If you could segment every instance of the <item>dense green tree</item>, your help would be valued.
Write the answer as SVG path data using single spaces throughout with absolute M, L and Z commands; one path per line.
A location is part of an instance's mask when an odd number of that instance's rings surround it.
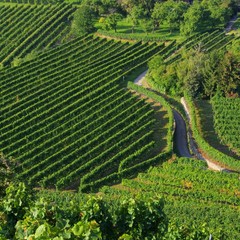
M 232 0 L 210 0 L 212 1 L 207 0 L 203 0 L 201 4 L 206 8 L 209 10 L 210 14 L 211 20 L 209 23 L 210 25 L 214 27 L 220 24 L 225 24 L 230 18 L 233 13 L 233 9 L 231 8 L 232 2 Z
M 158 84 L 159 90 L 165 93 L 173 95 L 181 95 L 185 89 L 192 97 L 210 98 L 214 96 L 216 92 L 220 92 L 227 97 L 240 95 L 240 61 L 239 40 L 238 40 L 228 47 L 228 51 L 223 51 L 215 50 L 209 53 L 205 52 L 201 45 L 201 44 L 189 51 L 183 51 L 181 61 L 167 65 L 160 56 L 154 57 L 149 63 L 149 69 L 148 78 Z
M 132 34 L 134 31 L 136 26 L 138 25 L 141 18 L 143 14 L 143 10 L 144 11 L 141 7 L 135 6 L 133 6 L 127 17 L 127 20 L 131 23 L 132 27 Z
M 174 29 L 179 29 L 180 25 L 180 24 L 183 20 L 183 16 L 186 11 L 187 11 L 188 6 L 189 5 L 185 3 L 180 1 L 180 2 L 169 1 L 165 3 L 168 4 L 168 13 L 166 19 L 166 20 L 168 23 L 171 31 Z
M 91 8 L 95 14 L 99 15 L 103 13 L 104 13 L 105 9 L 101 0 L 83 0 L 81 5 L 88 5 L 90 8 L 91 6 Z
M 200 32 L 204 27 L 206 29 L 209 25 L 209 21 L 211 20 L 210 16 L 211 14 L 209 10 L 202 5 L 197 1 L 195 1 L 188 9 L 186 13 L 184 15 L 184 20 L 181 24 L 180 30 L 183 35 L 190 35 L 196 32 Z
M 182 82 L 184 89 L 185 90 L 193 97 L 197 97 L 202 93 L 202 89 L 203 75 L 202 70 L 204 66 L 204 63 L 206 59 L 206 55 L 201 51 L 197 50 L 187 51 L 183 57 L 184 59 L 178 64 L 177 65 L 177 71 L 178 81 Z
M 155 3 L 159 1 L 153 0 L 138 0 L 139 4 L 143 5 L 142 6 L 146 11 L 147 17 L 150 17 L 151 16 L 151 12 L 153 8 Z
M 91 7 L 96 15 L 100 16 L 102 15 L 111 13 L 120 11 L 120 6 L 116 0 L 83 0 L 82 3 L 83 5 L 87 5 Z
M 72 22 L 72 32 L 75 36 L 79 36 L 93 32 L 95 30 L 94 25 L 94 12 L 92 7 L 91 9 L 91 6 L 81 4 L 74 14 L 74 18 Z
M 155 5 L 151 16 L 154 22 L 155 28 L 158 27 L 160 27 L 163 22 L 164 22 L 167 17 L 168 13 L 168 9 L 167 5 L 159 2 L 160 3 L 156 3 Z
M 144 1 L 130 0 L 123 0 L 119 2 L 121 2 L 121 6 L 124 8 L 127 13 L 127 20 L 131 23 L 132 27 L 132 33 L 133 33 L 135 28 L 137 25 L 141 25 L 145 32 L 149 32 L 149 31 L 152 27 L 152 21 L 151 21 L 149 13 L 146 7 L 146 3 Z
M 239 93 L 240 88 L 240 65 L 239 56 L 231 52 L 227 52 L 222 60 L 219 65 L 219 73 L 220 77 L 219 82 L 219 88 L 224 92 L 225 96 L 232 96 Z
M 221 51 L 214 51 L 210 53 L 209 53 L 205 59 L 204 66 L 202 69 L 203 77 L 203 83 L 202 81 L 203 87 L 203 95 L 209 98 L 213 97 L 215 94 L 216 93 L 219 80 L 219 76 L 218 67 L 220 62 L 223 57 L 224 53 Z
M 198 96 L 211 98 L 217 91 L 221 91 L 225 96 L 231 96 L 239 94 L 240 86 L 240 56 L 239 52 L 231 52 L 230 50 L 225 52 L 216 50 L 210 53 L 206 53 L 196 50 L 186 54 L 184 60 L 179 63 L 177 68 L 178 78 L 179 81 L 183 81 L 185 88 L 194 97 Z
M 151 12 L 153 8 L 155 3 L 159 1 L 153 0 L 120 0 L 117 2 L 119 2 L 125 11 L 129 14 L 135 6 L 138 7 L 142 7 L 146 12 L 147 17 L 149 18 L 151 16 Z
M 121 13 L 120 3 L 119 5 L 118 1 L 114 0 L 101 0 L 103 7 L 104 5 L 105 14 L 120 13 Z
M 106 18 L 101 18 L 101 22 L 103 23 L 103 26 L 105 30 L 109 30 L 113 29 L 116 33 L 117 31 L 117 23 L 122 19 L 122 15 L 118 13 L 111 13 L 113 14 L 109 14 Z
M 147 34 L 151 31 L 152 27 L 153 24 L 151 20 L 146 18 L 143 18 L 139 20 L 140 25 L 144 32 Z
M 164 62 L 162 57 L 158 55 L 157 55 L 149 61 L 148 65 L 149 69 L 148 73 L 147 78 L 152 80 L 157 83 L 161 92 L 173 95 L 178 95 L 180 90 L 179 82 L 177 80 L 175 65 L 168 65 Z
M 174 29 L 179 29 L 180 25 L 180 24 L 183 20 L 183 15 L 186 11 L 189 5 L 186 3 L 181 1 L 177 2 L 176 2 L 172 0 L 168 0 L 170 1 L 156 3 L 152 12 L 152 18 L 156 27 L 161 25 L 164 21 L 168 23 L 171 32 Z

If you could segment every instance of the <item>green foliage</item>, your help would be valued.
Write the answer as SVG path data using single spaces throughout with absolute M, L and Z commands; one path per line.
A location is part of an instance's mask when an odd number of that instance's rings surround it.
M 214 51 L 209 54 L 206 57 L 203 64 L 204 64 L 202 71 L 203 80 L 202 82 L 204 95 L 211 98 L 216 93 L 217 89 L 219 90 L 218 86 L 219 84 L 219 71 L 218 67 L 224 55 L 224 52 L 222 51 Z
M 170 222 L 168 229 L 168 233 L 165 235 L 163 239 L 166 240 L 172 239 L 177 240 L 189 240 L 202 239 L 206 240 L 210 238 L 211 235 L 212 237 L 211 230 L 207 228 L 206 223 L 202 224 L 202 226 L 197 225 L 185 226 L 180 225 L 174 222 Z
M 167 221 L 166 216 L 163 211 L 163 201 L 160 199 L 138 199 L 136 200 L 131 198 L 122 201 L 120 205 L 114 214 L 113 219 L 115 226 L 119 226 L 117 235 L 127 234 L 131 236 L 135 239 L 144 239 L 142 238 L 150 239 L 154 239 L 155 235 L 163 236 L 167 228 Z
M 145 13 L 144 14 L 146 18 L 149 18 L 151 14 L 151 12 L 154 6 L 155 2 L 155 0 L 142 1 L 140 0 L 121 0 L 119 1 L 123 9 L 129 14 L 131 14 L 131 12 L 135 10 L 132 10 L 136 7 L 140 9 L 144 10 Z
M 124 187 L 121 191 L 113 188 L 105 188 L 103 197 L 95 196 L 80 196 L 79 194 L 58 192 L 39 193 L 32 202 L 32 195 L 28 192 L 27 204 L 24 204 L 25 215 L 16 215 L 17 221 L 15 228 L 9 224 L 4 224 L 5 232 L 3 236 L 7 236 L 6 231 L 12 232 L 16 239 L 86 239 L 186 239 L 207 239 L 211 235 L 216 239 L 222 239 L 227 235 L 233 237 L 238 233 L 239 226 L 235 229 L 227 222 L 237 218 L 238 211 L 236 207 L 232 209 L 232 205 L 238 206 L 239 182 L 237 174 L 217 173 L 206 170 L 206 166 L 204 162 L 191 159 L 178 159 L 172 162 L 165 162 L 161 168 L 151 168 L 148 173 L 140 174 L 136 180 L 123 180 Z M 17 196 L 26 196 L 26 190 L 21 183 L 19 190 L 25 194 L 17 194 Z M 166 201 L 159 197 L 159 193 L 164 193 Z M 219 221 L 224 225 L 222 229 L 219 225 Z M 224 204 L 224 210 L 219 211 Z M 125 190 L 132 189 L 132 193 Z M 212 216 L 215 221 L 210 221 Z M 12 200 L 12 195 L 8 195 Z
M 80 36 L 82 35 L 91 33 L 95 31 L 94 24 L 94 13 L 93 9 L 89 6 L 84 4 L 81 4 L 79 8 L 75 11 L 74 16 L 72 23 L 71 29 L 73 34 L 76 36 Z
M 180 92 L 179 86 L 177 81 L 175 80 L 177 79 L 175 67 L 174 65 L 169 65 L 165 64 L 163 59 L 162 56 L 156 56 L 148 63 L 149 69 L 149 73 L 148 77 L 149 81 L 154 80 L 158 83 L 159 87 L 159 90 L 164 93 L 168 93 L 172 95 L 175 95 Z
M 145 33 L 148 34 L 152 28 L 152 21 L 144 18 L 140 20 L 139 19 L 139 23 Z
M 85 217 L 79 218 L 75 224 L 72 219 L 66 219 L 64 210 L 59 208 L 56 204 L 53 204 L 48 202 L 42 198 L 35 200 L 33 207 L 32 205 L 25 217 L 17 222 L 15 235 L 16 239 L 23 239 L 27 238 L 38 239 L 95 239 L 101 239 L 101 234 L 99 226 L 97 222 L 93 220 L 90 220 Z M 80 214 L 83 215 L 83 213 Z
M 125 33 L 130 36 L 139 36 L 142 31 L 146 34 L 153 34 L 156 30 L 156 34 L 162 37 L 165 35 L 172 35 L 176 41 L 179 37 L 179 30 L 181 30 L 182 37 L 209 30 L 216 29 L 222 29 L 229 20 L 233 13 L 236 12 L 236 0 L 219 0 L 211 1 L 207 0 L 203 1 L 193 1 L 193 4 L 188 3 L 191 1 L 176 1 L 172 0 L 164 1 L 157 1 L 121 0 L 117 2 L 119 3 L 122 9 L 113 8 L 115 12 L 120 12 L 126 15 L 126 21 L 122 22 L 119 28 L 119 32 Z M 107 31 L 104 35 L 108 35 Z M 169 34 L 166 33 L 169 29 Z
M 114 187 L 104 187 L 102 190 L 106 196 L 111 196 L 115 199 L 124 196 L 129 198 L 137 193 L 142 194 L 150 198 L 159 194 L 163 194 L 165 200 L 164 211 L 169 219 L 167 231 L 162 237 L 156 236 L 159 239 L 209 239 L 210 235 L 215 239 L 236 239 L 239 233 L 239 226 L 236 221 L 239 217 L 239 181 L 237 173 L 230 174 L 225 172 L 216 172 L 208 170 L 206 162 L 195 159 L 183 158 L 178 159 L 172 159 L 161 166 L 150 168 L 148 172 L 139 174 L 137 178 L 133 179 L 124 179 L 121 185 Z
M 153 10 L 152 15 L 152 17 L 156 26 L 160 26 L 164 21 L 168 23 L 170 31 L 170 32 L 175 29 L 179 29 L 180 25 L 180 24 L 183 20 L 183 16 L 186 11 L 188 7 L 188 4 L 181 1 L 177 2 L 176 2 L 172 0 L 169 1 L 156 3 Z
M 32 197 L 30 194 L 30 192 L 24 183 L 20 182 L 18 183 L 11 183 L 9 187 L 6 190 L 6 195 L 3 199 L 2 204 L 2 211 L 4 214 L 4 221 L 0 226 L 1 226 L 3 230 L 2 230 L 6 237 L 10 237 L 14 235 L 14 227 L 18 219 L 22 219 L 31 203 Z
M 193 97 L 197 97 L 202 91 L 203 74 L 202 72 L 204 68 L 204 64 L 207 58 L 207 56 L 203 53 L 198 51 L 188 52 L 187 53 L 183 61 L 182 61 L 177 65 L 177 69 L 176 71 L 178 76 L 178 80 L 183 81 L 183 88 Z
M 73 215 L 67 214 L 67 210 L 58 204 L 58 198 L 51 202 L 42 197 L 37 199 L 33 202 L 26 198 L 24 202 L 29 201 L 25 208 L 25 215 L 16 215 L 16 223 L 14 231 L 14 225 L 6 224 L 5 229 L 13 234 L 16 239 L 54 239 L 96 239 L 141 239 L 145 237 L 149 238 L 157 234 L 163 235 L 167 227 L 167 218 L 163 211 L 163 200 L 160 198 L 151 199 L 135 198 L 126 199 L 124 198 L 112 201 L 104 200 L 100 197 L 87 196 L 86 202 L 81 201 L 81 203 L 71 201 L 72 207 L 76 209 L 78 214 L 77 218 L 73 218 Z M 19 190 L 25 194 L 25 189 L 21 188 Z
M 214 27 L 220 24 L 224 24 L 228 21 L 229 21 L 234 11 L 236 2 L 235 1 L 227 0 L 217 0 L 211 1 L 207 0 L 203 0 L 202 3 L 202 5 L 206 7 L 210 12 L 211 13 L 210 18 L 211 16 L 211 22 L 210 20 L 209 24 Z
M 219 65 L 219 70 L 220 74 L 219 81 L 219 88 L 223 93 L 224 91 L 225 96 L 231 96 L 237 93 L 238 94 L 240 90 L 240 57 L 239 59 L 240 54 L 239 53 L 237 57 L 234 53 L 228 52 L 226 52 L 222 60 Z
M 144 10 L 141 8 L 137 6 L 133 6 L 130 12 L 128 13 L 127 20 L 131 23 L 132 27 L 132 33 L 134 32 L 135 28 L 139 23 L 140 18 L 142 17 L 143 13 Z
M 237 95 L 239 91 L 239 67 L 238 40 L 230 40 L 222 33 L 216 31 L 210 34 L 205 34 L 193 36 L 188 40 L 172 47 L 172 51 L 168 51 L 171 53 L 162 54 L 153 58 L 149 63 L 149 69 L 148 80 L 151 85 L 156 87 L 158 91 L 172 95 L 183 95 L 183 89 L 187 91 L 192 97 L 210 98 L 215 94 L 217 90 L 223 92 L 226 96 Z M 225 52 L 219 42 L 226 41 L 229 50 Z M 233 45 L 230 45 L 231 41 L 233 41 Z
M 92 240 L 102 239 L 101 236 L 100 227 L 99 229 L 98 225 L 96 221 L 92 221 L 88 223 L 80 222 L 76 223 L 72 229 L 73 234 L 78 237 L 84 239 L 94 239 Z
M 17 184 L 11 184 L 6 190 L 6 196 L 4 197 L 3 206 L 4 211 L 6 214 L 10 214 L 11 216 L 15 216 L 19 218 L 22 218 L 29 203 L 30 197 L 29 199 L 29 194 L 26 187 L 24 183 L 21 182 Z
M 181 34 L 188 36 L 196 32 L 200 32 L 208 23 L 210 20 L 209 15 L 210 17 L 210 13 L 209 10 L 205 8 L 202 4 L 195 0 L 191 7 L 189 7 L 187 11 L 184 15 L 184 20 L 181 25 Z
M 103 26 L 104 30 L 109 30 L 113 29 L 116 33 L 117 29 L 117 25 L 118 21 L 120 21 L 122 19 L 122 15 L 118 13 L 111 13 L 113 14 L 109 14 L 106 18 L 101 18 L 100 20 L 102 24 L 103 22 Z
M 227 46 L 227 50 L 233 54 L 237 57 L 238 61 L 240 61 L 240 53 L 239 55 L 240 49 L 240 38 L 235 38 L 232 42 L 232 43 Z
M 13 158 L 6 159 L 6 158 L 3 153 L 0 153 L 0 201 L 5 194 L 6 189 L 14 179 L 15 174 L 14 169 L 16 167 L 16 163 Z

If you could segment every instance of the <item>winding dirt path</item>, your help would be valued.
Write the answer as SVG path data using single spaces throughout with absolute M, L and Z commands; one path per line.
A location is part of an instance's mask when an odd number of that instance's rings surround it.
M 226 32 L 228 32 L 232 30 L 232 28 L 238 17 L 238 14 L 236 14 L 236 15 L 232 17 L 232 18 L 229 22 L 225 29 Z
M 214 163 L 208 159 L 204 158 L 198 150 L 196 144 L 193 140 L 191 134 L 192 133 L 188 133 L 187 129 L 186 128 L 186 124 L 184 120 L 179 112 L 173 109 L 174 118 L 175 124 L 174 141 L 175 147 L 181 157 L 186 157 L 191 158 L 193 157 L 190 152 L 188 146 L 188 134 L 189 134 L 191 150 L 197 159 L 206 161 L 209 169 L 217 171 L 228 171 L 228 170 L 215 163 Z M 143 82 L 147 73 L 147 71 L 145 71 L 137 77 L 134 81 L 134 83 L 138 85 L 143 86 Z M 186 113 L 188 121 L 191 122 L 191 121 L 188 108 L 184 98 L 182 98 L 181 101 L 182 104 Z
M 202 156 L 202 154 L 198 151 L 197 146 L 196 147 L 194 142 L 193 144 L 193 140 L 191 135 L 190 137 L 191 139 L 189 140 L 192 140 L 192 144 L 190 141 L 192 151 L 194 154 L 198 159 L 206 161 L 208 165 L 208 168 L 215 171 L 224 171 L 228 172 L 230 171 L 226 169 L 217 164 L 206 158 Z M 183 106 L 187 117 L 189 122 L 191 122 L 191 120 L 188 107 L 184 99 L 185 98 L 181 98 L 181 102 Z
M 145 71 L 137 77 L 134 81 L 135 84 L 141 86 L 142 86 L 143 81 L 145 80 L 145 76 L 146 76 L 148 70 Z
M 181 157 L 187 157 L 191 158 L 192 156 L 190 153 L 188 146 L 187 135 L 186 125 L 184 120 L 180 114 L 175 110 L 173 110 L 175 124 L 174 139 L 174 144 L 175 150 L 176 148 L 178 152 Z M 145 71 L 137 77 L 134 81 L 134 83 L 138 85 L 143 86 L 143 82 L 147 73 L 147 71 Z
M 180 114 L 175 110 L 173 110 L 175 124 L 174 141 L 175 147 L 181 157 L 185 157 L 192 158 L 192 154 L 191 156 L 188 146 L 187 135 L 186 125 L 184 120 Z

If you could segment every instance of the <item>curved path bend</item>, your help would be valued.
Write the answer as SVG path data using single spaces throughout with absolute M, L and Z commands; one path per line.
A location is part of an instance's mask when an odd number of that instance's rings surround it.
M 227 25 L 225 29 L 226 32 L 230 32 L 231 31 L 234 24 L 237 20 L 238 18 L 238 12 L 236 15 L 232 17 L 232 18 Z
M 186 157 L 191 158 L 192 156 L 190 153 L 188 146 L 187 135 L 186 125 L 184 120 L 180 114 L 175 110 L 173 110 L 174 119 L 175 123 L 175 127 L 174 138 L 175 149 L 177 149 L 178 154 L 182 157 Z
M 182 157 L 186 157 L 191 158 L 192 156 L 190 153 L 188 146 L 187 135 L 186 125 L 184 120 L 180 114 L 175 110 L 173 110 L 174 119 L 175 123 L 174 140 L 174 147 L 177 151 L 180 156 Z M 134 81 L 135 84 L 142 86 L 142 84 L 144 80 L 147 73 L 147 71 L 145 71 L 137 77 Z
M 188 133 L 186 128 L 186 124 L 184 120 L 179 112 L 173 109 L 174 121 L 175 121 L 174 142 L 174 147 L 178 152 L 181 157 L 186 157 L 191 158 L 193 157 L 190 153 L 188 146 Z M 207 162 L 209 169 L 217 171 L 225 171 L 229 172 L 230 171 L 226 169 L 215 163 L 214 163 L 208 159 L 205 158 L 198 152 L 197 147 L 193 141 L 191 134 L 190 137 L 190 141 L 191 149 L 196 158 L 200 160 L 204 160 Z M 134 83 L 141 86 L 145 78 L 147 71 L 145 71 L 135 79 Z M 182 97 L 181 102 L 185 110 L 188 120 L 191 121 L 188 108 L 183 98 Z

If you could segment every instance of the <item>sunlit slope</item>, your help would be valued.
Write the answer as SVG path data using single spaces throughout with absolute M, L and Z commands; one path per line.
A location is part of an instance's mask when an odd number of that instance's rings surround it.
M 212 229 L 213 236 L 217 237 L 220 232 L 228 239 L 236 239 L 239 235 L 239 223 L 240 210 L 239 206 L 240 202 L 240 182 L 238 178 L 238 174 L 222 172 L 215 172 L 208 170 L 205 162 L 200 160 L 182 158 L 171 162 L 166 162 L 160 167 L 151 168 L 147 173 L 140 173 L 136 179 L 123 179 L 122 184 L 111 187 L 105 187 L 101 190 L 108 199 L 117 199 L 124 196 L 131 197 L 138 194 L 143 194 L 149 197 L 160 196 L 165 198 L 165 205 L 164 210 L 168 217 L 179 224 L 198 228 L 200 224 L 207 223 L 207 226 Z
M 39 51 L 54 46 L 62 37 L 66 33 L 72 13 L 74 12 L 74 8 L 70 5 L 63 3 L 62 4 L 50 5 L 21 5 L 23 4 L 0 6 L 0 63 L 2 67 L 8 65 L 18 65 L 21 60 L 33 51 Z
M 153 109 L 143 99 L 141 100 L 119 85 L 132 69 L 145 63 L 154 54 L 165 49 L 163 45 L 140 43 L 130 44 L 111 41 L 89 36 L 77 39 L 69 43 L 42 54 L 36 59 L 16 68 L 6 68 L 0 72 L 1 86 L 1 136 L 0 149 L 8 157 L 12 156 L 20 163 L 17 169 L 20 178 L 26 179 L 31 183 L 39 185 L 64 187 L 69 186 L 78 186 L 80 179 L 84 177 L 85 181 L 89 183 L 107 176 L 143 161 L 154 156 L 151 152 L 155 143 L 153 134 L 156 120 Z

